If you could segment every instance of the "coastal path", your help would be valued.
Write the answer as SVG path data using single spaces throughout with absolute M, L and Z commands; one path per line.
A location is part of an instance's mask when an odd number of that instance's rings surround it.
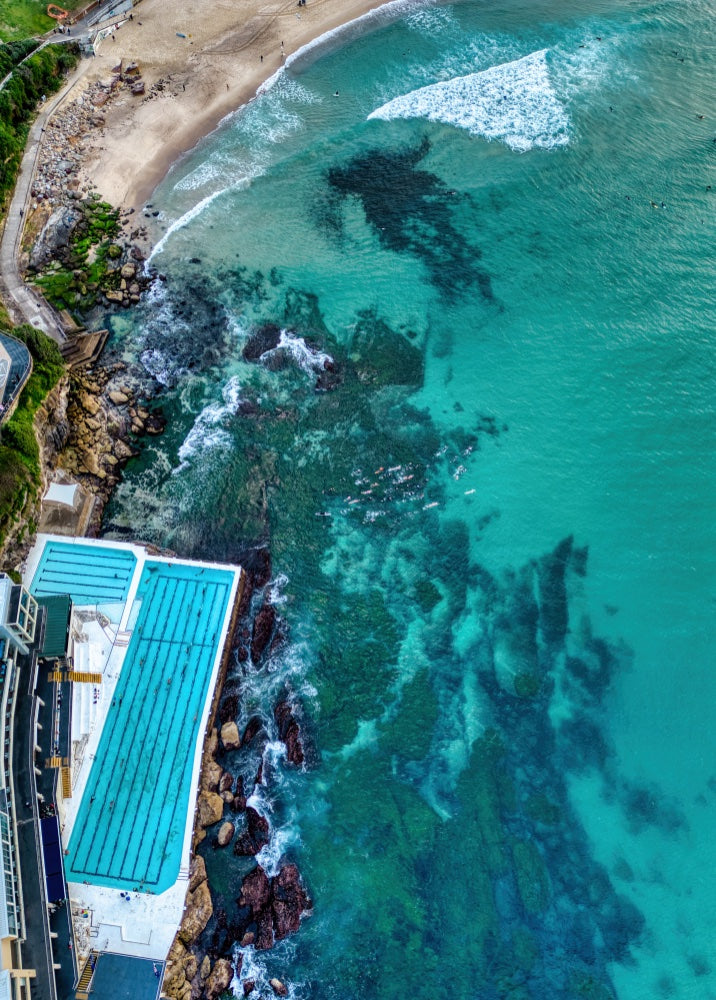
M 43 105 L 29 133 L 16 184 L 7 214 L 0 244 L 0 290 L 13 322 L 17 324 L 25 322 L 40 329 L 60 344 L 66 340 L 64 326 L 58 313 L 37 291 L 23 281 L 18 265 L 18 256 L 25 212 L 28 204 L 42 137 L 47 123 L 54 111 L 81 78 L 85 69 L 83 60 L 70 76 L 61 90 Z

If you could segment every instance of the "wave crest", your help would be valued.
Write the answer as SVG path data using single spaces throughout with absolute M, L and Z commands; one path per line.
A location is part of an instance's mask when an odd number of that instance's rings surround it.
M 502 141 L 513 150 L 526 151 L 534 147 L 551 148 L 569 142 L 569 118 L 551 85 L 546 48 L 515 60 L 479 72 L 430 85 L 393 99 L 371 113 L 369 119 L 425 118 L 465 129 L 473 134 Z

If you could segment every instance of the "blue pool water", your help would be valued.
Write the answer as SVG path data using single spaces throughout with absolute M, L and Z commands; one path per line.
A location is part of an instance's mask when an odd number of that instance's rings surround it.
M 131 550 L 49 541 L 45 547 L 30 587 L 31 593 L 36 597 L 52 596 L 69 593 L 74 603 L 81 605 L 122 603 L 126 600 L 136 564 L 136 558 Z
M 142 603 L 70 840 L 66 869 L 68 881 L 83 881 L 125 889 L 167 890 L 177 878 L 189 805 L 190 780 L 207 686 L 217 650 L 222 640 L 222 626 L 235 577 L 232 571 L 148 561 L 143 569 L 136 600 Z

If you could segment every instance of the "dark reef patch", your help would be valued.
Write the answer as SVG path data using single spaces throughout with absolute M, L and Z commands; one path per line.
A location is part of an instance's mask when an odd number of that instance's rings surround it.
M 425 137 L 418 147 L 390 151 L 379 147 L 356 157 L 346 165 L 329 167 L 327 174 L 329 185 L 343 199 L 356 196 L 362 204 L 366 219 L 385 248 L 397 253 L 410 254 L 422 261 L 433 284 L 445 298 L 450 299 L 476 285 L 485 299 L 491 301 L 493 297 L 489 275 L 477 265 L 481 251 L 466 241 L 452 221 L 452 212 L 458 209 L 459 199 L 449 198 L 444 184 L 437 176 L 417 167 L 430 151 L 430 141 Z M 335 234 L 341 233 L 340 204 L 327 200 L 320 217 L 324 226 Z

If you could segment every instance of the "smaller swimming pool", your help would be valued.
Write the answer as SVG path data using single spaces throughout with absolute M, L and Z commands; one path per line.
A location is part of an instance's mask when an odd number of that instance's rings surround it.
M 52 596 L 69 593 L 73 602 L 78 605 L 121 605 L 126 601 L 137 560 L 132 550 L 96 545 L 76 544 L 51 540 L 46 543 L 29 590 L 36 597 Z
M 160 893 L 176 882 L 189 812 L 192 773 L 211 671 L 224 641 L 223 627 L 236 578 L 236 570 L 150 560 L 144 564 L 133 607 L 140 609 L 70 839 L 66 868 L 67 880 Z

